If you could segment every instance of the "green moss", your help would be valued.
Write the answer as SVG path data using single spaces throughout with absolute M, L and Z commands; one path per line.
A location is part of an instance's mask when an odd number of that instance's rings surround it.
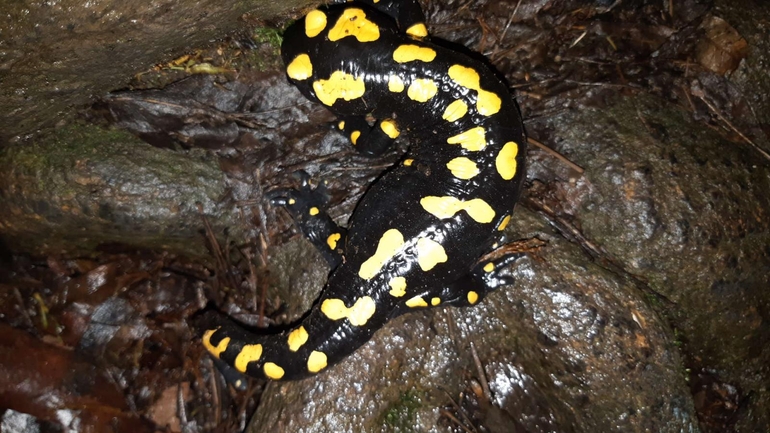
M 267 44 L 276 50 L 277 53 L 280 48 L 281 44 L 283 40 L 282 33 L 283 33 L 283 29 L 268 27 L 259 27 L 254 30 L 252 35 L 255 42 L 259 44 Z
M 664 305 L 661 300 L 659 295 L 649 292 L 645 292 L 644 295 L 646 301 L 648 305 L 656 311 L 661 312 Z
M 0 149 L 0 190 L 6 206 L 0 208 L 0 226 L 4 227 L 5 240 L 14 250 L 30 252 L 36 255 L 57 254 L 77 255 L 88 254 L 100 244 L 133 245 L 149 249 L 167 249 L 191 255 L 205 254 L 198 231 L 200 226 L 199 203 L 211 222 L 215 233 L 222 233 L 225 228 L 237 231 L 232 212 L 219 202 L 226 188 L 221 170 L 215 158 L 201 150 L 178 152 L 155 148 L 124 131 L 74 123 L 54 130 L 32 142 Z
M 673 328 L 674 337 L 673 344 L 677 347 L 681 349 L 684 345 L 684 335 L 681 330 L 675 327 L 676 328 Z
M 382 415 L 381 423 L 387 432 L 415 432 L 416 413 L 422 404 L 422 393 L 414 389 L 411 389 L 400 395 L 399 400 L 390 406 Z
M 283 40 L 283 29 L 274 27 L 257 27 L 252 32 L 252 37 L 258 48 L 249 52 L 250 53 L 246 59 L 247 64 L 259 71 L 266 71 L 280 68 L 281 63 L 280 54 L 280 47 Z
M 125 131 L 105 129 L 91 125 L 75 123 L 61 128 L 52 130 L 48 137 L 23 146 L 9 147 L 0 152 L 0 170 L 14 170 L 22 174 L 36 179 L 36 185 L 40 191 L 51 187 L 50 182 L 58 180 L 45 175 L 52 172 L 65 172 L 79 161 L 86 162 L 90 156 L 97 158 L 109 153 L 110 149 L 103 143 L 124 142 L 138 142 L 140 141 Z M 13 167 L 3 167 L 4 163 L 13 163 Z M 62 182 L 54 182 L 60 187 L 67 185 Z M 73 191 L 62 190 L 62 194 Z

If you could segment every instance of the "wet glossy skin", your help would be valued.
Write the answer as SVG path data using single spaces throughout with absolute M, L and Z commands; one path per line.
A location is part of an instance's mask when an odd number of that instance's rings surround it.
M 334 225 L 321 209 L 323 203 L 310 188 L 287 192 L 276 202 L 286 205 L 303 231 L 335 267 L 318 302 L 302 321 L 284 333 L 264 335 L 250 333 L 227 321 L 211 320 L 202 341 L 213 355 L 249 375 L 280 379 L 299 379 L 324 370 L 357 349 L 391 318 L 415 309 L 444 305 L 466 306 L 477 303 L 492 289 L 509 282 L 497 272 L 511 257 L 478 264 L 479 257 L 490 250 L 510 218 L 524 175 L 525 144 L 520 115 L 507 89 L 485 65 L 466 56 L 430 43 L 416 1 L 347 2 L 310 13 L 287 29 L 281 51 L 289 79 L 305 96 L 326 106 L 341 119 L 339 127 L 363 154 L 381 154 L 402 133 L 410 139 L 410 149 L 404 159 L 373 184 L 356 208 L 347 231 Z M 363 119 L 367 114 L 378 120 L 371 128 Z

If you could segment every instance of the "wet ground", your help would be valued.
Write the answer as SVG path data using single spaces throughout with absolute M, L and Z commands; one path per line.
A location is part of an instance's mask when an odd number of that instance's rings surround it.
M 205 308 L 216 308 L 255 328 L 292 322 L 311 306 L 329 271 L 314 251 L 295 232 L 286 213 L 267 204 L 264 192 L 297 182 L 291 175 L 299 169 L 330 182 L 330 214 L 344 223 L 366 187 L 404 151 L 407 142 L 375 161 L 360 156 L 328 124 L 333 118 L 287 85 L 277 60 L 278 30 L 261 28 L 136 75 L 129 90 L 107 94 L 81 115 L 91 123 L 66 121 L 34 150 L 4 149 L 1 160 L 5 210 L 0 210 L 6 247 L 0 270 L 2 330 L 0 393 L 4 427 L 32 422 L 19 412 L 35 415 L 47 431 L 61 431 L 61 423 L 88 431 L 216 431 L 240 431 L 251 421 L 250 431 L 765 431 L 770 421 L 768 328 L 770 257 L 770 182 L 767 74 L 767 6 L 704 2 L 454 1 L 424 1 L 431 34 L 481 52 L 508 81 L 521 106 L 531 144 L 527 190 L 507 233 L 528 256 L 511 270 L 518 282 L 472 309 L 409 314 L 388 325 L 351 358 L 317 378 L 285 385 L 251 380 L 244 392 L 225 385 L 193 336 L 192 319 Z M 36 160 L 53 142 L 58 150 L 54 165 Z M 101 142 L 125 145 L 118 156 L 97 151 Z M 66 188 L 53 189 L 39 172 L 68 173 L 50 182 Z M 69 224 L 76 213 L 78 227 L 89 227 L 88 242 Z M 104 137 L 103 125 L 132 133 L 123 135 Z M 101 137 L 90 149 L 82 136 Z M 196 196 L 196 184 L 212 188 Z

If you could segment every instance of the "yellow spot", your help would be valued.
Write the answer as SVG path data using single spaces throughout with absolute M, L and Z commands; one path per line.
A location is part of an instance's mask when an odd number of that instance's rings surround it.
M 245 345 L 237 356 L 234 362 L 234 366 L 239 372 L 245 373 L 248 365 L 251 362 L 258 361 L 262 354 L 263 349 L 261 344 L 254 344 L 252 345 Z
M 488 262 L 483 268 L 484 271 L 488 273 L 493 271 L 495 268 L 494 264 L 492 262 Z
M 335 321 L 347 317 L 348 313 L 348 309 L 345 304 L 341 299 L 327 299 L 323 301 L 321 306 L 321 310 L 324 315 L 331 320 Z
M 318 10 L 313 10 L 306 15 L 305 20 L 305 31 L 306 35 L 310 38 L 314 37 L 321 33 L 326 27 L 327 23 L 327 19 L 326 15 L 322 12 Z
M 315 216 L 319 214 L 320 212 L 320 210 L 316 207 L 311 207 L 309 211 L 309 213 L 311 216 Z
M 406 281 L 404 277 L 394 277 L 388 283 L 391 288 L 389 294 L 395 297 L 401 297 L 405 295 L 407 286 Z
M 472 178 L 481 172 L 478 168 L 476 163 L 468 158 L 464 157 L 458 157 L 449 161 L 446 165 L 455 177 L 466 180 Z
M 280 380 L 284 375 L 284 371 L 281 367 L 276 364 L 271 362 L 266 362 L 263 367 L 264 372 L 267 377 L 274 380 Z
M 441 303 L 441 299 L 438 297 L 433 297 L 431 300 L 431 304 L 432 306 L 436 306 L 440 304 Z
M 327 239 L 327 244 L 330 248 L 331 250 L 335 250 L 337 245 L 337 243 L 340 239 L 341 238 L 341 234 L 339 233 L 335 233 L 330 235 Z
M 406 305 L 411 308 L 420 307 L 427 307 L 428 305 L 426 301 L 420 296 L 416 296 L 404 302 Z
M 416 243 L 417 253 L 417 260 L 420 267 L 423 271 L 428 271 L 434 268 L 439 263 L 446 262 L 448 258 L 442 245 L 432 239 L 424 238 L 419 238 Z
M 348 36 L 353 36 L 360 42 L 369 42 L 378 40 L 380 35 L 378 26 L 373 22 L 366 19 L 366 15 L 363 10 L 356 8 L 349 8 L 344 11 L 334 26 L 328 33 L 328 37 L 330 41 L 336 41 Z
M 327 367 L 327 361 L 327 356 L 325 353 L 318 351 L 312 351 L 308 358 L 307 365 L 308 371 L 312 373 L 316 373 Z
M 308 334 L 303 325 L 300 327 L 290 332 L 287 339 L 288 344 L 289 348 L 292 352 L 296 352 L 303 345 L 307 342 L 308 338 Z
M 426 102 L 436 95 L 438 88 L 435 82 L 431 79 L 417 78 L 409 86 L 407 90 L 407 96 L 411 99 L 418 102 Z
M 380 270 L 386 261 L 393 257 L 393 255 L 401 249 L 404 244 L 404 238 L 401 232 L 396 229 L 388 229 L 382 236 L 378 244 L 375 254 L 364 262 L 359 269 L 359 276 L 365 280 L 369 280 L 375 276 Z
M 292 198 L 288 200 L 288 204 L 290 205 L 294 205 L 296 202 L 296 200 Z
M 515 157 L 516 158 L 518 151 L 518 147 L 516 143 L 511 141 L 506 143 L 499 152 L 495 160 L 495 165 L 498 172 L 503 179 L 508 180 L 512 179 L 516 172 L 517 165 Z
M 403 81 L 400 77 L 395 75 L 391 75 L 388 80 L 388 88 L 391 92 L 398 93 L 402 92 L 404 90 L 405 86 Z
M 353 131 L 350 136 L 351 141 L 355 146 L 357 143 L 357 141 L 361 134 L 361 132 L 357 130 L 355 131 Z
M 458 84 L 464 87 L 475 90 L 480 88 L 480 76 L 474 69 L 460 65 L 452 65 L 448 71 L 449 77 Z
M 213 355 L 219 358 L 222 352 L 226 350 L 228 346 L 230 341 L 230 337 L 223 338 L 217 346 L 213 346 L 210 341 L 211 337 L 219 328 L 211 330 L 207 330 L 204 334 L 202 340 L 205 348 Z
M 428 31 L 424 23 L 418 23 L 409 27 L 405 32 L 409 35 L 418 38 L 422 38 L 428 36 Z
M 502 231 L 506 228 L 509 223 L 511 219 L 511 215 L 507 215 L 501 222 L 498 226 L 497 229 L 498 231 Z
M 348 319 L 353 326 L 364 326 L 369 319 L 373 316 L 376 310 L 376 305 L 373 299 L 367 295 L 358 299 L 354 305 L 349 309 Z
M 380 126 L 383 131 L 386 135 L 392 139 L 394 139 L 398 137 L 400 133 L 395 123 L 392 119 L 386 119 L 380 122 Z
M 460 144 L 465 149 L 469 151 L 481 151 L 486 145 L 485 130 L 482 126 L 477 126 L 447 139 L 447 143 L 452 144 Z
M 340 121 L 338 124 L 338 129 L 343 130 L 344 130 L 345 126 L 345 121 Z
M 414 160 L 410 158 L 403 160 L 403 165 L 406 166 L 411 166 L 413 164 Z
M 327 80 L 318 80 L 313 83 L 313 88 L 319 101 L 328 106 L 332 106 L 338 99 L 343 99 L 347 101 L 361 97 L 365 92 L 365 84 L 363 78 L 357 78 L 350 74 L 340 71 L 334 71 Z
M 346 317 L 353 326 L 363 326 L 372 317 L 376 310 L 376 306 L 374 301 L 370 296 L 365 296 L 358 299 L 352 307 L 347 308 L 341 299 L 325 299 L 321 305 L 321 312 L 328 318 L 335 321 Z
M 478 301 L 479 297 L 478 294 L 474 291 L 469 291 L 467 295 L 467 299 L 469 303 L 473 305 L 474 304 Z
M 483 90 L 478 90 L 478 97 L 476 106 L 479 113 L 485 116 L 490 116 L 500 111 L 502 101 L 499 96 L 492 92 L 488 91 L 481 89 Z
M 461 118 L 467 114 L 468 108 L 467 104 L 462 100 L 455 100 L 446 108 L 442 116 L 443 119 L 449 122 L 453 122 Z
M 287 75 L 291 78 L 297 80 L 304 80 L 312 76 L 313 70 L 312 64 L 308 55 L 306 54 L 301 54 L 296 57 L 292 61 L 287 67 Z
M 474 69 L 458 65 L 454 65 L 449 68 L 448 73 L 451 79 L 461 86 L 477 91 L 477 102 L 476 106 L 479 113 L 485 116 L 490 116 L 498 112 L 501 106 L 501 101 L 500 97 L 492 92 L 487 91 L 481 88 L 479 75 Z
M 441 219 L 449 218 L 453 216 L 458 212 L 463 210 L 475 221 L 479 223 L 490 223 L 494 218 L 495 212 L 490 205 L 481 199 L 473 199 L 468 201 L 464 201 L 450 196 L 436 197 L 438 196 L 426 196 L 421 199 L 420 203 L 425 210 L 435 216 Z
M 408 44 L 399 46 L 393 53 L 393 59 L 398 63 L 404 63 L 419 60 L 423 62 L 430 62 L 434 60 L 436 56 L 435 50 L 427 47 L 421 47 L 417 45 Z

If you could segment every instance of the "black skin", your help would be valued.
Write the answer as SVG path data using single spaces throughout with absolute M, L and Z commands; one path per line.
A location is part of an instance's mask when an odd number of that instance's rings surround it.
M 526 144 L 520 113 L 507 88 L 485 64 L 465 55 L 405 34 L 404 30 L 425 19 L 416 1 L 381 1 L 376 4 L 369 2 L 340 3 L 321 9 L 327 17 L 326 29 L 317 36 L 307 37 L 304 17 L 286 30 L 281 51 L 286 66 L 301 54 L 307 54 L 312 62 L 312 77 L 291 81 L 308 98 L 318 102 L 312 83 L 329 78 L 335 70 L 363 78 L 367 89 L 363 95 L 351 100 L 337 99 L 329 109 L 346 123 L 341 132 L 361 131 L 355 147 L 366 155 L 377 155 L 392 145 L 392 139 L 383 133 L 378 122 L 392 118 L 411 144 L 403 160 L 374 183 L 359 203 L 346 230 L 339 227 L 323 212 L 326 202 L 323 187 L 314 189 L 304 174 L 300 190 L 282 190 L 273 194 L 272 203 L 285 206 L 305 235 L 317 246 L 333 269 L 318 302 L 302 320 L 287 331 L 268 335 L 251 333 L 215 313 L 204 316 L 203 329 L 213 331 L 208 342 L 213 346 L 230 337 L 229 345 L 218 357 L 231 367 L 244 344 L 262 344 L 262 358 L 248 364 L 245 374 L 264 378 L 264 362 L 277 363 L 283 370 L 282 381 L 310 377 L 307 360 L 313 350 L 325 353 L 329 367 L 343 359 L 371 338 L 374 332 L 391 319 L 416 308 L 407 306 L 405 301 L 419 295 L 428 302 L 439 297 L 441 305 L 470 306 L 469 290 L 478 295 L 472 303 L 480 302 L 487 293 L 512 281 L 500 270 L 521 255 L 507 255 L 492 262 L 479 260 L 500 238 L 499 223 L 509 217 L 518 198 L 524 176 Z M 481 198 L 495 211 L 493 221 L 480 224 L 462 210 L 442 220 L 422 208 L 420 200 L 427 196 L 450 196 L 466 201 Z M 342 11 L 353 6 L 364 11 L 368 20 L 379 26 L 379 39 L 361 43 L 354 37 L 345 37 L 333 42 L 327 38 L 327 31 L 336 23 Z M 479 74 L 481 88 L 498 95 L 501 101 L 499 112 L 485 117 L 476 110 L 476 91 L 460 86 L 446 73 L 453 64 L 471 68 Z M 346 318 L 331 321 L 319 308 L 325 299 L 341 299 L 349 308 L 365 295 L 372 299 L 376 308 L 364 325 L 355 326 Z M 374 254 L 383 235 L 388 229 L 399 229 L 407 246 L 386 261 L 375 276 L 367 280 L 359 275 L 359 267 Z M 407 91 L 392 92 L 387 84 L 390 75 L 399 75 L 407 85 L 417 78 L 429 78 L 438 83 L 439 91 L 427 103 L 409 99 Z M 428 238 L 442 245 L 448 259 L 426 271 L 420 268 L 414 243 L 418 238 Z M 513 141 L 518 145 L 515 176 L 505 181 L 495 168 L 495 158 L 504 144 Z M 448 138 L 478 126 L 485 128 L 487 145 L 482 150 L 470 152 L 459 145 L 446 143 Z M 393 51 L 405 43 L 435 50 L 435 60 L 398 63 L 393 60 Z M 481 172 L 469 180 L 455 178 L 445 164 L 455 157 L 471 157 Z M 441 117 L 448 104 L 457 99 L 468 101 L 469 113 L 451 123 Z M 295 352 L 288 350 L 287 333 L 301 325 L 308 331 L 308 341 Z M 407 283 L 405 296 L 392 296 L 389 282 L 394 277 L 404 277 Z M 335 249 L 330 248 L 326 239 L 335 232 L 341 235 Z M 371 127 L 365 119 L 377 119 Z M 311 216 L 311 207 L 320 211 Z

